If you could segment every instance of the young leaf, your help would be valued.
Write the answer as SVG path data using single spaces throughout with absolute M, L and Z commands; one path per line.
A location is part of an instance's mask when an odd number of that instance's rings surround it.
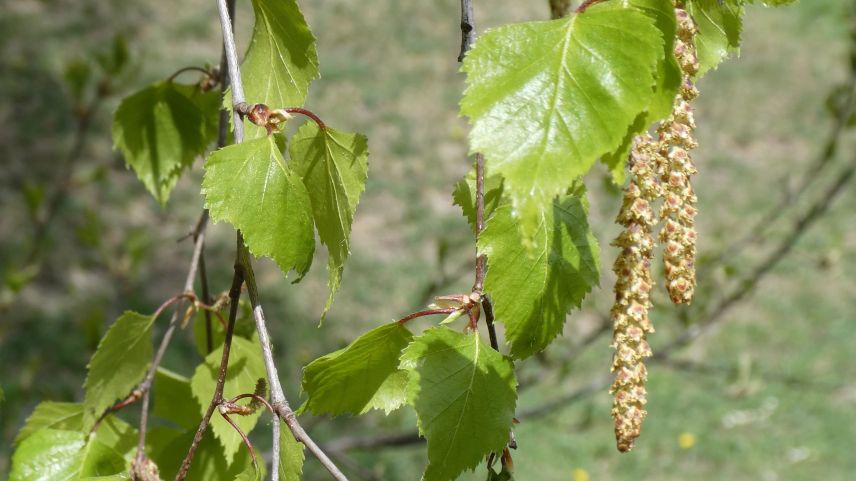
M 652 99 L 658 59 L 663 56 L 663 42 L 660 31 L 647 15 L 634 8 L 626 8 L 619 1 L 593 5 L 583 13 L 552 21 L 515 24 L 485 32 L 463 62 L 468 85 L 461 104 L 461 113 L 470 117 L 473 127 L 470 134 L 471 150 L 485 154 L 489 174 L 502 174 L 526 243 L 530 245 L 543 210 L 547 208 L 554 197 L 570 186 L 574 179 L 586 173 L 598 157 L 618 147 L 630 124 Z
M 739 52 L 742 29 L 742 19 L 745 8 L 739 0 L 692 0 L 686 3 L 687 12 L 692 16 L 699 30 L 695 40 L 700 66 L 699 77 L 714 69 L 732 53 Z
M 329 296 L 324 311 L 324 316 L 329 309 L 334 295 L 339 288 L 342 272 L 349 253 L 351 226 L 358 201 L 365 187 L 368 151 L 367 140 L 364 135 L 337 131 L 330 128 L 320 129 L 314 122 L 306 122 L 294 135 L 289 149 L 292 168 L 301 176 L 309 192 L 314 220 L 321 241 L 328 249 Z
M 531 253 L 524 248 L 508 202 L 499 208 L 480 237 L 478 247 L 481 254 L 487 255 L 488 265 L 485 281 L 485 292 L 493 299 L 496 321 L 504 323 L 506 340 L 510 344 L 512 357 L 525 358 L 543 349 L 561 332 L 568 312 L 572 306 L 579 305 L 583 298 L 599 281 L 599 254 L 596 240 L 588 225 L 586 208 L 581 197 L 569 194 L 554 201 L 551 209 L 543 212 L 534 235 L 535 247 Z
M 61 430 L 79 431 L 83 431 L 83 404 L 75 403 L 44 401 L 37 405 L 33 412 L 27 419 L 15 438 L 14 444 L 19 444 L 28 437 L 37 431 L 46 428 Z
M 401 406 L 405 401 L 406 372 L 398 370 L 398 361 L 402 351 L 411 341 L 413 336 L 407 328 L 394 322 L 374 329 L 360 336 L 348 347 L 316 359 L 304 369 L 302 387 L 309 397 L 300 410 L 320 414 L 324 413 L 336 415 L 347 413 L 362 414 L 372 409 L 383 409 L 387 414 Z
M 77 480 L 89 477 L 116 475 L 126 470 L 126 462 L 122 455 L 99 441 L 97 435 L 88 438 L 83 432 L 52 429 L 42 429 L 23 440 L 13 455 L 10 481 L 40 481 Z
M 190 166 L 196 156 L 202 155 L 216 133 L 215 123 L 219 106 L 218 94 L 214 92 L 202 93 L 196 87 L 167 82 L 158 82 L 124 99 L 116 110 L 112 128 L 114 147 L 121 150 L 128 166 L 132 168 L 149 191 L 161 205 L 165 205 L 183 169 Z
M 258 343 L 235 336 L 232 341 L 229 363 L 223 397 L 227 399 L 241 394 L 253 392 L 258 379 L 267 377 Z M 222 353 L 222 346 L 206 357 L 205 362 L 198 366 L 191 380 L 191 391 L 198 402 L 201 415 L 206 412 L 216 385 Z M 221 443 L 228 464 L 232 465 L 236 452 L 243 446 L 241 437 L 234 429 L 219 413 L 215 413 L 211 420 L 212 430 Z M 232 420 L 246 435 L 253 429 L 261 414 L 261 410 L 247 416 L 231 415 Z
M 252 0 L 255 17 L 255 23 L 249 47 L 242 65 L 242 75 L 245 93 L 248 102 L 265 104 L 273 108 L 302 106 L 306 97 L 309 85 L 319 74 L 315 40 L 295 0 Z M 253 128 L 246 131 L 247 139 L 259 138 L 265 135 L 264 129 Z
M 401 366 L 409 371 L 409 380 L 407 388 L 408 402 L 415 407 L 420 433 L 427 439 L 429 463 L 423 476 L 423 481 L 448 481 L 456 479 L 462 471 L 476 467 L 488 453 L 502 450 L 508 441 L 516 404 L 516 383 L 512 362 L 486 345 L 477 333 L 462 334 L 442 326 L 430 329 L 408 346 L 401 357 Z
M 300 481 L 302 475 L 305 458 L 305 446 L 296 440 L 291 431 L 285 423 L 281 423 L 280 432 L 280 449 L 279 466 L 280 480 L 285 481 Z
M 645 127 L 656 121 L 661 120 L 671 114 L 674 102 L 682 81 L 682 72 L 674 54 L 674 43 L 677 27 L 677 21 L 672 0 L 631 0 L 631 5 L 646 14 L 660 31 L 664 41 L 663 50 L 657 61 L 656 83 L 654 89 L 654 94 L 647 108 L 648 118 Z
M 144 376 L 152 357 L 151 329 L 155 318 L 126 310 L 113 324 L 102 339 L 89 364 L 89 370 L 84 386 L 84 426 L 91 426 L 95 419 L 116 402 L 125 397 L 137 386 Z
M 202 191 L 205 196 L 205 204 L 214 220 L 226 220 L 242 232 L 247 246 L 254 255 L 271 257 L 284 272 L 294 269 L 301 278 L 310 268 L 315 245 L 309 195 L 299 176 L 286 164 L 274 135 L 223 148 L 211 154 L 206 163 Z
M 198 426 L 201 417 L 193 397 L 189 379 L 159 366 L 156 372 L 153 393 L 153 414 L 160 418 L 171 422 L 185 429 L 192 430 Z

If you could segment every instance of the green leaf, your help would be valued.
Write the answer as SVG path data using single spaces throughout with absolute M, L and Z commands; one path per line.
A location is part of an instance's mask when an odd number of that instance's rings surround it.
M 315 40 L 295 0 L 252 0 L 255 17 L 255 23 L 249 47 L 242 65 L 242 75 L 247 103 L 264 103 L 272 108 L 295 107 L 302 106 L 308 93 L 308 86 L 319 74 Z M 246 130 L 247 140 L 265 136 L 264 129 L 250 128 Z
M 249 466 L 243 471 L 234 477 L 234 481 L 261 481 L 261 472 L 253 465 Z
M 351 228 L 355 211 L 361 194 L 364 190 L 367 173 L 368 146 L 366 137 L 360 134 L 343 132 L 330 128 L 320 129 L 314 122 L 306 122 L 293 136 L 289 151 L 292 167 L 301 177 L 309 192 L 314 220 L 321 241 L 328 249 L 329 296 L 324 309 L 324 316 L 329 309 L 335 293 L 339 287 L 344 266 L 349 254 Z
M 45 401 L 39 404 L 28 418 L 15 439 L 14 444 L 19 444 L 32 434 L 42 429 L 48 428 L 60 430 L 83 431 L 83 405 L 79 403 L 72 403 Z
M 470 135 L 471 151 L 485 153 L 488 174 L 502 174 L 526 243 L 531 245 L 541 214 L 554 197 L 570 186 L 574 179 L 586 173 L 598 157 L 616 149 L 636 116 L 648 106 L 652 97 L 658 60 L 663 56 L 663 42 L 660 31 L 646 14 L 617 2 L 591 6 L 584 13 L 553 21 L 515 24 L 488 31 L 480 37 L 464 62 L 468 86 L 461 104 L 461 113 L 470 117 L 473 127 Z
M 232 341 L 229 363 L 223 397 L 227 399 L 241 394 L 254 392 L 257 380 L 267 376 L 258 344 L 236 336 Z M 198 403 L 201 415 L 205 413 L 212 398 L 216 385 L 222 353 L 222 346 L 206 357 L 205 362 L 198 366 L 191 380 L 191 390 Z M 236 453 L 242 447 L 242 440 L 240 436 L 218 412 L 211 419 L 212 432 L 219 440 L 224 449 L 224 453 L 228 464 L 232 464 Z M 247 416 L 231 415 L 232 420 L 246 435 L 254 428 L 261 414 L 261 410 Z
M 301 412 L 307 411 L 317 414 L 362 414 L 372 409 L 383 409 L 387 414 L 401 406 L 405 401 L 406 372 L 398 370 L 398 361 L 402 351 L 414 338 L 409 330 L 397 321 L 374 329 L 360 336 L 348 347 L 316 359 L 303 370 L 302 388 L 308 395 L 308 399 L 301 408 Z
M 682 72 L 673 51 L 677 25 L 673 4 L 670 0 L 631 0 L 631 5 L 646 14 L 660 30 L 664 39 L 663 52 L 657 64 L 656 84 L 654 88 L 654 93 L 645 112 L 639 114 L 628 129 L 619 147 L 614 151 L 601 157 L 602 163 L 606 165 L 615 184 L 623 185 L 625 181 L 625 166 L 634 138 L 647 130 L 652 123 L 659 121 L 669 116 L 673 108 L 675 99 L 682 81 Z
M 512 357 L 525 358 L 545 348 L 562 330 L 568 312 L 574 305 L 578 306 L 587 293 L 599 282 L 599 253 L 596 240 L 588 225 L 586 207 L 580 194 L 563 196 L 553 203 L 552 209 L 542 212 L 534 238 L 535 247 L 531 253 L 524 247 L 511 212 L 512 208 L 507 202 L 497 210 L 479 239 L 479 252 L 488 257 L 488 268 L 485 280 L 485 291 L 493 301 L 496 320 L 505 324 L 505 337 L 511 348 Z
M 126 462 L 122 455 L 99 441 L 97 435 L 90 436 L 87 441 L 85 434 L 77 431 L 50 429 L 42 429 L 23 440 L 13 455 L 10 481 L 42 481 L 77 480 L 88 477 L 117 475 L 126 470 Z
M 463 471 L 477 466 L 488 453 L 502 450 L 508 441 L 516 404 L 516 381 L 511 362 L 482 341 L 477 333 L 462 334 L 441 326 L 430 329 L 408 346 L 401 357 L 401 366 L 409 371 L 408 400 L 415 408 L 420 432 L 427 440 L 429 463 L 423 477 L 424 481 L 453 481 Z
M 121 150 L 128 166 L 133 168 L 138 177 L 161 205 L 165 205 L 182 171 L 191 165 L 195 157 L 203 154 L 217 132 L 212 127 L 217 118 L 218 94 L 214 92 L 203 93 L 194 86 L 182 85 L 172 82 L 157 82 L 124 99 L 115 112 L 112 131 L 114 147 Z
M 296 440 L 291 431 L 285 423 L 281 423 L 280 434 L 280 443 L 279 472 L 281 481 L 300 481 L 303 471 L 303 466 L 305 459 L 305 446 Z
M 727 0 L 723 2 L 719 0 L 691 0 L 686 5 L 687 12 L 692 16 L 699 30 L 695 43 L 700 64 L 700 70 L 697 76 L 700 78 L 709 71 L 715 68 L 732 53 L 738 53 L 741 41 L 742 25 L 742 20 L 744 8 L 739 0 Z
M 473 231 L 475 234 L 476 228 L 476 217 L 475 200 L 476 188 L 475 169 L 473 169 L 460 180 L 456 184 L 453 194 L 453 203 L 461 207 L 462 211 Z M 484 194 L 485 220 L 489 218 L 499 204 L 503 191 L 502 176 L 492 176 L 485 179 Z
M 505 467 L 507 466 L 502 466 L 499 472 L 494 471 L 493 467 L 488 467 L 488 472 L 487 481 L 514 481 L 513 474 Z
M 205 206 L 210 209 L 211 217 L 217 221 L 225 220 L 242 231 L 247 246 L 254 255 L 271 257 L 284 272 L 294 269 L 301 278 L 311 265 L 315 244 L 309 195 L 299 176 L 285 162 L 274 136 L 270 136 L 226 147 L 211 154 L 206 163 L 202 191 L 205 196 Z
M 90 426 L 103 412 L 117 401 L 126 397 L 143 379 L 153 355 L 151 337 L 152 326 L 155 320 L 153 316 L 147 316 L 127 310 L 120 316 L 103 337 L 89 363 L 89 370 L 84 386 L 84 426 Z
M 124 457 L 129 464 L 136 453 L 136 449 L 138 441 L 138 431 L 128 423 L 116 416 L 109 416 L 102 421 L 95 434 L 99 442 Z
M 193 397 L 190 383 L 190 379 L 161 367 L 156 370 L 153 394 L 153 414 L 160 418 L 171 422 L 180 427 L 191 430 L 196 429 L 201 417 Z
M 658 59 L 654 94 L 647 108 L 648 116 L 643 129 L 652 123 L 668 117 L 672 111 L 675 99 L 682 82 L 682 71 L 674 55 L 674 43 L 677 27 L 677 22 L 672 0 L 631 0 L 631 5 L 646 14 L 660 31 L 664 40 L 662 52 Z

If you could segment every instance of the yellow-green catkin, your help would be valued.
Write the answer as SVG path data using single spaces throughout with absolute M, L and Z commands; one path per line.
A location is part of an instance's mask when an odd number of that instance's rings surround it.
M 692 187 L 691 178 L 698 173 L 689 152 L 698 146 L 694 136 L 695 125 L 691 103 L 699 94 L 692 80 L 699 70 L 699 63 L 693 42 L 697 29 L 690 15 L 681 8 L 676 8 L 678 25 L 674 51 L 683 73 L 683 82 L 671 115 L 658 129 L 661 157 L 664 161 L 660 175 L 664 198 L 659 215 L 664 222 L 659 234 L 659 239 L 663 245 L 663 256 L 667 290 L 674 304 L 689 304 L 692 300 L 696 284 L 695 267 L 697 233 L 695 227 L 697 198 Z
M 652 205 L 662 194 L 661 182 L 658 176 L 658 144 L 648 133 L 637 137 L 632 148 L 629 161 L 631 180 L 624 192 L 624 199 L 617 220 L 625 229 L 612 243 L 621 249 L 612 269 L 616 273 L 615 300 L 611 313 L 614 328 L 613 347 L 616 351 L 613 358 L 612 370 L 616 375 L 611 389 L 614 399 L 612 414 L 615 424 L 615 432 L 618 450 L 622 452 L 629 452 L 640 433 L 645 414 L 647 371 L 643 361 L 652 354 L 645 336 L 654 330 L 648 314 L 651 306 L 650 294 L 653 284 L 651 269 L 654 246 L 653 230 L 656 223 L 655 213 Z

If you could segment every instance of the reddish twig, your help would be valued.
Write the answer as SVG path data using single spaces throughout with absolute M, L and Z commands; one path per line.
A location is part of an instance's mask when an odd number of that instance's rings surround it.
M 258 472 L 259 468 L 254 448 L 252 444 L 246 435 L 231 419 L 228 415 L 222 408 L 223 405 L 221 405 L 220 413 L 223 418 L 233 427 L 240 436 L 250 452 L 255 470 Z
M 400 324 L 404 324 L 411 320 L 421 317 L 443 314 L 451 314 L 458 311 L 463 308 L 456 307 L 454 308 L 443 308 L 429 309 L 416 312 L 408 315 L 396 321 Z
M 151 388 L 157 370 L 163 358 L 180 319 L 179 313 L 181 309 L 177 308 L 174 312 L 153 360 L 145 376 L 138 389 L 142 392 L 142 402 L 136 460 L 138 464 L 143 463 L 145 456 L 145 442 L 147 430 Z M 207 211 L 204 211 L 197 223 L 194 236 L 196 240 L 193 254 L 184 286 L 184 293 L 176 297 L 183 298 L 196 298 L 191 293 L 198 268 L 198 264 L 205 238 L 204 234 L 208 219 Z M 156 318 L 162 310 L 156 311 Z
M 167 82 L 172 82 L 180 75 L 187 72 L 196 72 L 204 74 L 208 78 L 216 76 L 217 72 L 202 67 L 194 66 L 189 66 L 180 69 L 175 72 L 169 77 L 168 76 Z
M 314 121 L 322 131 L 327 128 L 325 123 L 315 114 L 307 109 L 296 107 L 292 107 L 290 108 L 285 108 L 284 110 L 289 113 L 295 113 L 306 116 Z
M 262 404 L 272 413 L 275 413 L 273 408 L 264 397 L 253 393 L 246 393 L 237 396 L 225 402 L 233 404 L 239 400 L 247 398 L 251 398 L 258 402 Z
M 594 4 L 604 1 L 605 0 L 587 0 L 580 4 L 580 6 L 574 11 L 578 14 L 581 14 L 585 12 L 587 8 L 588 8 Z

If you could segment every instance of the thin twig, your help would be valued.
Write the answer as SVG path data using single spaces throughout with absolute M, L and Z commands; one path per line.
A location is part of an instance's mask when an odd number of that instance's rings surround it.
M 304 444 L 309 451 L 317 458 L 334 479 L 341 481 L 347 481 L 347 478 L 321 448 L 312 440 L 299 423 L 285 396 L 283 389 L 280 383 L 277 370 L 273 360 L 272 346 L 267 328 L 263 309 L 259 302 L 258 291 L 248 252 L 244 248 L 242 260 L 246 274 L 247 289 L 253 311 L 256 327 L 259 337 L 271 392 L 271 404 L 277 414 L 287 425 L 292 432 L 296 440 Z M 274 418 L 274 428 L 278 429 L 278 418 Z M 278 459 L 275 451 L 273 459 Z M 274 480 L 278 479 L 276 474 Z M 274 473 L 278 470 L 274 469 Z
M 288 108 L 283 109 L 289 113 L 295 113 L 300 114 L 307 117 L 311 119 L 318 125 L 319 129 L 324 130 L 326 129 L 326 124 L 314 113 L 307 109 L 296 107 L 292 107 Z
M 262 307 L 259 302 L 257 287 L 250 257 L 239 235 L 237 263 L 241 263 L 241 271 L 244 275 L 256 325 L 270 388 L 271 404 L 278 416 L 284 420 L 298 441 L 302 442 L 337 481 L 347 481 L 347 478 L 301 427 L 288 403 L 281 385 L 273 358 L 272 347 Z M 230 14 L 226 0 L 218 0 L 218 8 L 232 92 L 232 103 L 237 104 L 245 102 L 244 94 Z M 273 431 L 273 441 L 274 447 L 273 458 L 272 481 L 278 481 L 279 467 L 279 418 L 274 416 Z M 235 143 L 241 143 L 243 139 L 243 124 L 236 111 L 234 122 L 234 131 Z
M 200 254 L 199 269 L 200 284 L 201 288 L 202 302 L 209 304 L 211 303 L 210 293 L 208 281 L 207 270 L 205 261 L 204 244 L 203 245 L 203 250 Z M 213 350 L 213 341 L 212 326 L 211 309 L 203 309 L 203 313 L 205 322 L 206 346 L 206 352 L 210 354 Z
M 254 447 L 245 433 L 232 420 L 228 415 L 221 410 L 220 413 L 223 418 L 232 426 L 239 435 L 250 453 L 254 467 L 257 473 L 259 469 Z
M 462 309 L 454 307 L 444 308 L 429 309 L 416 312 L 403 317 L 397 321 L 400 324 L 404 324 L 411 320 L 422 317 L 443 314 L 451 314 Z
M 458 58 L 458 62 L 462 62 L 466 54 L 471 48 L 476 39 L 476 35 L 472 0 L 461 0 L 461 21 L 460 25 L 462 36 L 460 52 Z
M 195 66 L 189 66 L 180 69 L 173 73 L 167 80 L 167 82 L 172 82 L 180 75 L 187 72 L 196 72 L 204 74 L 209 77 L 213 76 L 210 70 L 201 67 Z
M 145 376 L 138 389 L 142 394 L 142 402 L 136 458 L 137 464 L 141 464 L 145 457 L 145 445 L 148 421 L 151 387 L 156 373 L 174 333 L 175 329 L 181 318 L 181 308 L 177 307 L 174 311 L 154 358 Z M 184 285 L 184 293 L 192 293 L 194 283 L 205 238 L 205 230 L 209 216 L 204 211 L 196 225 L 194 233 L 195 242 L 193 254 Z
M 215 410 L 223 401 L 222 395 L 226 378 L 235 322 L 237 318 L 242 285 L 244 281 L 243 267 L 240 260 L 243 244 L 243 239 L 240 233 L 237 233 L 237 246 L 238 254 L 235 261 L 233 279 L 229 295 L 230 299 L 230 312 L 226 330 L 218 376 L 212 399 L 196 431 L 191 445 L 179 471 L 176 475 L 175 481 L 183 481 L 187 475 L 196 451 L 206 431 Z

